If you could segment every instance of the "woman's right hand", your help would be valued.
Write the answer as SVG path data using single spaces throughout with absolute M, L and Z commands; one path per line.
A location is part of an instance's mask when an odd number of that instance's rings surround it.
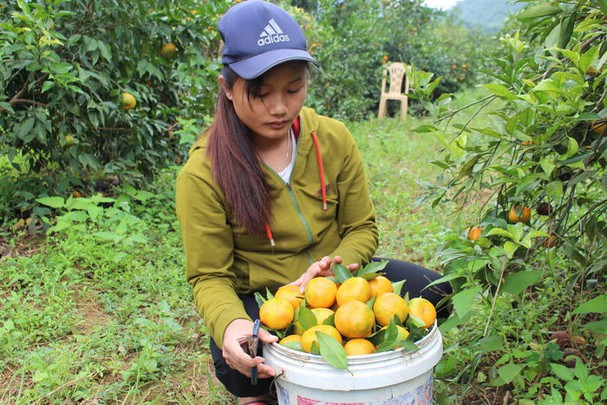
M 225 360 L 228 365 L 242 374 L 251 377 L 251 368 L 257 367 L 259 378 L 270 378 L 275 376 L 275 372 L 273 368 L 264 364 L 264 359 L 259 356 L 252 358 L 246 353 L 241 345 L 253 331 L 253 322 L 246 319 L 236 319 L 229 324 L 224 333 L 222 353 Z M 259 328 L 258 335 L 260 342 L 268 343 L 277 342 L 279 338 L 271 334 L 263 328 Z
M 312 279 L 316 277 L 325 277 L 334 275 L 331 267 L 332 261 L 329 256 L 326 256 L 309 266 L 308 268 L 298 279 L 288 285 L 295 285 L 300 287 L 300 293 L 304 294 L 305 287 L 308 282 Z

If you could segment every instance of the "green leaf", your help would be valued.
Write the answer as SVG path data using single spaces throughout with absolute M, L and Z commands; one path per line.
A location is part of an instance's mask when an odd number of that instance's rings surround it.
M 520 373 L 523 369 L 525 365 L 517 364 L 506 364 L 506 365 L 498 369 L 498 373 L 504 383 L 509 383 L 513 381 Z
M 456 180 L 458 180 L 466 176 L 469 176 L 472 172 L 474 167 L 481 157 L 482 156 L 478 154 L 476 155 L 475 155 L 462 165 L 459 173 L 457 177 L 456 176 Z
M 496 83 L 490 83 L 488 84 L 482 85 L 489 90 L 492 93 L 507 100 L 515 100 L 516 96 L 515 95 L 511 93 L 509 89 L 503 85 Z
M 544 190 L 547 196 L 554 200 L 557 200 L 561 198 L 563 194 L 563 185 L 561 181 L 554 181 L 549 183 L 545 186 Z
M 317 319 L 313 312 L 308 308 L 304 306 L 298 306 L 295 318 L 295 322 L 299 321 L 301 326 L 304 331 L 312 327 L 317 325 Z
M 254 297 L 259 307 L 261 307 L 266 300 L 259 292 L 255 292 L 254 295 Z
M 399 295 L 401 295 L 402 288 L 405 283 L 406 283 L 406 279 L 404 279 L 397 282 L 393 282 L 392 284 L 393 292 Z
M 352 273 L 348 270 L 348 268 L 341 264 L 335 263 L 334 263 L 332 267 L 333 272 L 338 282 L 342 283 L 349 279 L 353 277 Z
M 299 341 L 293 341 L 280 344 L 288 348 L 299 351 L 303 351 L 301 344 Z
M 529 271 L 523 271 L 508 275 L 505 279 L 503 287 L 503 291 L 511 294 L 516 296 L 530 286 L 536 284 L 542 280 L 543 272 L 540 270 L 531 270 Z
M 319 344 L 320 354 L 327 363 L 333 367 L 339 369 L 347 369 L 347 355 L 344 347 L 333 337 L 327 334 L 317 331 L 316 334 Z
M 539 5 L 530 7 L 520 13 L 517 17 L 517 19 L 522 20 L 528 20 L 541 18 L 555 15 L 561 12 L 561 8 L 547 4 Z
M 501 336 L 494 335 L 490 335 L 481 339 L 478 343 L 480 347 L 483 352 L 490 352 L 503 350 L 504 346 L 503 345 L 503 340 Z
M 573 312 L 573 314 L 603 313 L 607 313 L 607 293 L 602 295 L 594 298 L 578 306 Z
M 459 292 L 452 297 L 452 300 L 454 308 L 459 317 L 459 318 L 463 318 L 467 313 L 471 311 L 474 301 L 477 295 L 482 291 L 480 286 L 475 286 Z
M 595 333 L 598 335 L 607 335 L 607 318 L 602 320 L 589 322 L 585 323 L 582 327 L 584 329 Z
M 48 207 L 55 208 L 61 208 L 65 207 L 65 200 L 61 197 L 42 197 L 44 198 L 40 198 L 36 199 L 36 201 L 43 205 L 50 206 Z
M 388 264 L 388 260 L 382 260 L 384 261 L 375 262 L 373 261 L 364 266 L 363 268 L 359 269 L 356 273 L 357 276 L 362 277 L 367 274 L 372 275 L 376 275 L 382 271 L 386 266 Z
M 562 380 L 567 381 L 571 381 L 574 377 L 573 371 L 565 366 L 559 364 L 551 363 L 550 366 L 553 372 L 556 376 Z
M 438 128 L 432 125 L 421 125 L 412 129 L 412 132 L 419 133 L 424 133 L 437 132 L 439 131 Z
M 572 34 L 575 24 L 577 13 L 574 12 L 569 16 L 563 19 L 561 26 L 561 29 L 559 33 L 559 37 L 558 46 L 562 49 L 566 48 L 571 38 Z
M 510 232 L 502 228 L 494 227 L 496 228 L 492 228 L 489 232 L 488 231 L 486 236 L 495 236 L 493 235 L 505 237 L 512 240 L 515 240 L 515 236 Z
M 520 244 L 509 241 L 504 242 L 504 250 L 508 258 L 512 258 L 520 246 Z

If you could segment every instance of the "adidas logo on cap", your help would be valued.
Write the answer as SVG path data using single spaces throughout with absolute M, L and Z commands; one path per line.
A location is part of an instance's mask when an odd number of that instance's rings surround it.
M 268 23 L 260 34 L 257 42 L 258 46 L 263 46 L 275 43 L 282 42 L 289 42 L 290 40 L 289 36 L 283 32 L 274 19 L 270 19 Z

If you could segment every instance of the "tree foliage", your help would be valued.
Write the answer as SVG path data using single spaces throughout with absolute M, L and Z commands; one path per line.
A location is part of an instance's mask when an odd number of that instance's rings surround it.
M 52 0 L 31 2 L 19 0 L 4 6 L 0 19 L 0 133 L 0 150 L 21 174 L 49 174 L 51 191 L 60 181 L 52 173 L 61 172 L 63 179 L 73 177 L 73 183 L 90 176 L 119 176 L 128 181 L 134 181 L 172 163 L 179 162 L 184 154 L 177 131 L 184 128 L 181 122 L 190 119 L 200 120 L 211 112 L 216 84 L 218 37 L 215 27 L 217 18 L 227 7 L 227 2 L 176 2 L 160 0 L 151 2 L 133 1 L 128 2 L 75 0 L 71 1 Z M 120 102 L 123 91 L 135 96 L 136 107 L 128 111 L 121 108 Z M 176 46 L 176 55 L 161 54 L 161 48 L 169 42 Z
M 551 2 L 526 1 L 528 7 L 518 15 L 513 32 L 503 35 L 494 58 L 493 81 L 484 85 L 489 95 L 465 107 L 477 111 L 493 109 L 489 120 L 460 122 L 448 126 L 450 135 L 446 137 L 434 126 L 419 129 L 434 132 L 447 147 L 444 159 L 435 163 L 445 169 L 443 182 L 433 189 L 434 205 L 444 200 L 462 198 L 485 198 L 477 224 L 482 228 L 481 238 L 469 238 L 465 231 L 451 237 L 439 252 L 448 279 L 452 280 L 457 292 L 453 297 L 455 313 L 444 329 L 470 322 L 472 304 L 477 297 L 484 297 L 488 305 L 486 325 L 477 338 L 482 341 L 530 343 L 524 339 L 546 342 L 546 337 L 527 330 L 515 333 L 493 318 L 497 312 L 496 302 L 514 310 L 526 299 L 539 300 L 538 296 L 562 285 L 571 288 L 552 317 L 545 312 L 540 320 L 553 330 L 567 330 L 567 336 L 580 335 L 593 339 L 587 357 L 597 362 L 605 350 L 605 308 L 588 313 L 575 309 L 583 302 L 605 296 L 604 279 L 607 266 L 607 116 L 606 83 L 607 41 L 607 3 L 603 1 Z M 490 382 L 496 386 L 509 385 L 522 397 L 546 397 L 551 388 L 558 390 L 560 384 L 550 379 L 546 365 L 561 358 L 552 357 L 550 345 L 530 348 L 536 356 L 546 356 L 542 362 L 530 362 L 528 357 L 504 353 L 492 370 L 497 374 Z M 604 400 L 607 392 L 594 391 L 561 397 L 555 392 L 551 400 L 570 400 L 584 394 L 587 402 Z M 499 353 L 503 347 L 486 350 L 481 347 L 473 364 L 478 365 L 484 351 Z M 444 106 L 443 116 L 447 124 L 457 113 Z M 543 392 L 531 388 L 536 381 L 546 383 Z M 471 378 L 477 369 L 470 367 L 464 378 Z M 525 219 L 518 218 L 526 210 Z

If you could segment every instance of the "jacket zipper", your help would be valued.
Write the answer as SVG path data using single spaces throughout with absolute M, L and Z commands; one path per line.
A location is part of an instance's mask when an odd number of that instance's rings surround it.
M 301 211 L 300 205 L 296 199 L 291 186 L 290 183 L 285 183 L 288 192 L 292 200 L 296 210 L 297 214 L 305 228 L 308 238 L 309 244 L 312 244 L 313 240 L 312 233 L 308 222 L 304 216 Z

